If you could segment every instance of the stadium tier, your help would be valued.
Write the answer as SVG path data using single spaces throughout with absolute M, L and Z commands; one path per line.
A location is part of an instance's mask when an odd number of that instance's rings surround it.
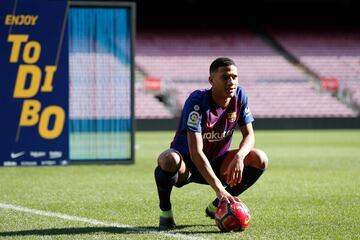
M 353 29 L 338 29 L 335 28 L 331 29 L 290 29 L 271 29 L 269 32 L 283 47 L 294 55 L 305 65 L 315 73 L 321 77 L 335 77 L 339 82 L 340 91 L 350 91 L 352 98 L 359 107 L 360 105 L 359 97 L 360 93 L 360 32 Z
M 251 107 L 255 117 L 268 118 L 292 117 L 296 118 L 309 117 L 355 117 L 356 113 L 328 93 L 320 93 L 301 69 L 292 64 L 276 52 L 256 35 L 244 30 L 237 33 L 225 32 L 215 34 L 209 33 L 187 32 L 152 32 L 138 33 L 137 40 L 136 68 L 145 77 L 155 77 L 161 80 L 162 92 L 169 92 L 179 111 L 190 92 L 198 88 L 206 88 L 210 86 L 208 82 L 208 68 L 210 64 L 216 57 L 225 56 L 232 58 L 237 63 L 240 85 L 244 86 L 250 98 Z M 138 97 L 136 99 L 146 105 L 146 103 Z M 147 118 L 158 118 L 155 115 Z M 137 79 L 138 83 L 144 79 Z M 138 102 L 136 106 L 143 105 Z
M 319 93 L 310 82 L 306 81 L 256 81 L 252 82 L 245 82 L 241 85 L 245 88 L 250 101 L 251 110 L 255 117 L 262 118 L 302 118 L 309 117 L 313 118 L 322 117 L 356 117 L 356 114 L 349 108 L 340 102 L 329 93 Z M 188 83 L 185 84 L 178 82 L 173 85 L 171 90 L 175 93 L 177 105 L 183 105 L 188 95 L 196 88 L 206 88 L 208 87 L 206 83 Z
M 187 32 L 169 33 L 164 32 L 156 33 L 139 33 L 137 37 L 137 44 L 136 65 L 142 72 L 148 76 L 159 77 L 164 80 L 200 80 L 207 81 L 208 77 L 208 69 L 210 64 L 216 57 L 225 56 L 233 58 L 238 65 L 239 79 L 243 80 L 274 79 L 304 79 L 304 75 L 292 66 L 284 59 L 263 43 L 261 39 L 249 32 L 241 31 L 238 33 L 226 33 L 216 34 Z
M 145 92 L 139 84 L 137 84 L 135 88 L 135 114 L 136 118 L 141 119 L 165 119 L 172 118 L 173 116 L 163 103 L 161 102 L 153 95 Z
M 330 93 L 326 92 L 321 93 L 317 92 L 311 82 L 303 81 L 298 81 L 296 82 L 274 82 L 270 83 L 266 82 L 253 84 L 254 83 L 248 83 L 244 86 L 247 91 L 248 95 L 251 100 L 252 111 L 255 116 L 262 118 L 308 118 L 331 117 L 356 117 L 356 113 L 333 97 Z
M 269 48 L 264 47 L 263 42 L 253 34 L 244 30 L 239 30 L 235 32 L 223 32 L 195 31 L 191 30 L 187 31 L 161 31 L 139 32 L 137 36 L 137 56 L 204 56 L 235 55 L 241 55 L 245 56 L 254 55 L 260 56 L 269 55 L 274 55 L 273 51 Z
M 151 76 L 158 77 L 165 81 L 178 80 L 182 80 L 186 81 L 193 80 L 197 81 L 201 80 L 207 82 L 210 63 L 218 56 L 226 56 L 231 58 L 238 64 L 238 73 L 240 81 L 265 80 L 273 79 L 274 80 L 303 80 L 305 77 L 302 72 L 295 68 L 283 58 L 280 56 L 243 56 L 235 55 L 234 52 L 230 55 L 225 55 L 199 56 L 136 56 L 136 60 L 137 66 L 143 70 L 146 75 Z

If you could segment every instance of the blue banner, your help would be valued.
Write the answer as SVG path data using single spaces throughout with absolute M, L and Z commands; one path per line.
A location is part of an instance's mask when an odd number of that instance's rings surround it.
M 68 103 L 69 99 L 68 82 L 68 41 L 66 28 L 68 3 L 66 0 L 1 0 L 0 5 L 0 51 L 1 55 L 0 60 L 0 128 L 0 166 L 50 165 L 67 164 L 69 158 Z

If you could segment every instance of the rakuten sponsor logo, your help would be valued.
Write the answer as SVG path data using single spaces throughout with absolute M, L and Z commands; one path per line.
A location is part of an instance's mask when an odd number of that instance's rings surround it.
M 209 141 L 209 142 L 213 142 L 220 141 L 229 136 L 233 134 L 234 130 L 235 129 L 233 129 L 220 133 L 212 131 L 213 132 L 207 132 L 203 134 L 203 139 L 205 139 Z

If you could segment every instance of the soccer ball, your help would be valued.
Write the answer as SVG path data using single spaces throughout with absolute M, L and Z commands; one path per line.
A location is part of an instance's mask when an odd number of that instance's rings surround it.
M 215 214 L 215 221 L 220 230 L 224 232 L 235 231 L 243 231 L 249 227 L 250 221 L 251 215 L 250 217 L 250 212 L 247 206 L 241 201 L 235 202 L 230 204 L 223 201 L 224 202 L 220 202 Z

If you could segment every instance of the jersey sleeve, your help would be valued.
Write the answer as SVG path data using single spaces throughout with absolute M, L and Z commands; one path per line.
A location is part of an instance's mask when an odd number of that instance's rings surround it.
M 182 125 L 185 126 L 186 130 L 193 132 L 201 132 L 201 127 L 202 115 L 199 102 L 197 101 L 196 97 L 190 96 L 187 100 L 184 105 L 183 112 L 182 121 Z
M 244 94 L 241 100 L 241 105 L 239 114 L 239 118 L 238 125 L 241 126 L 246 125 L 253 122 L 254 120 L 253 116 L 250 109 L 248 101 L 248 97 Z

